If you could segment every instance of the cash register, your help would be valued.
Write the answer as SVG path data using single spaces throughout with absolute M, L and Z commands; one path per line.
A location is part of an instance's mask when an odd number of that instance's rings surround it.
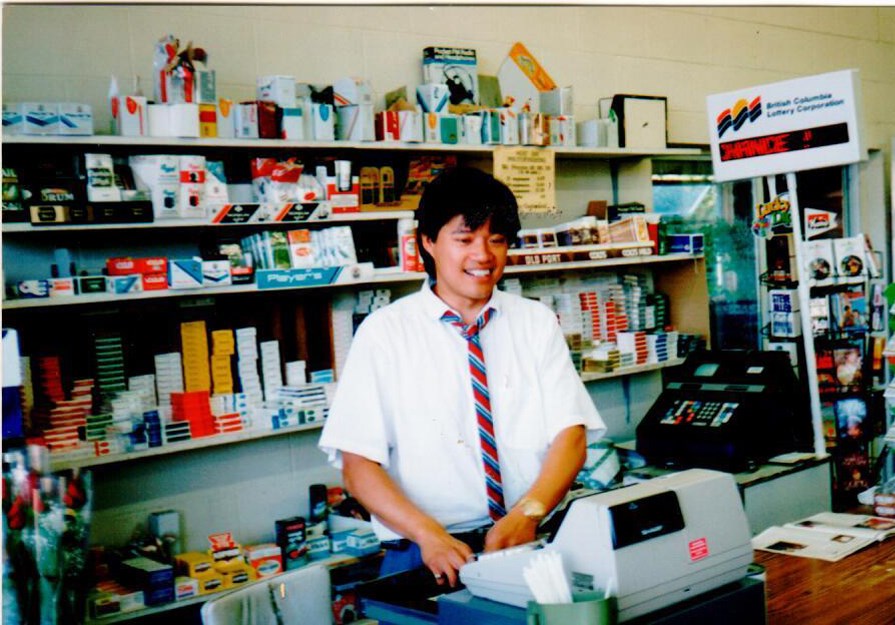
M 636 430 L 636 449 L 651 464 L 678 468 L 699 467 L 735 472 L 750 470 L 779 453 L 812 450 L 811 423 L 805 391 L 798 383 L 786 352 L 729 350 L 698 352 L 689 356 L 683 364 L 671 371 L 663 391 L 641 421 Z
M 356 589 L 366 616 L 386 625 L 413 625 L 431 623 L 442 625 L 525 625 L 527 603 L 535 598 L 523 571 L 545 551 L 558 553 L 572 593 L 602 593 L 616 598 L 618 622 L 675 624 L 719 622 L 756 625 L 765 623 L 764 586 L 746 575 L 752 558 L 751 533 L 735 480 L 729 473 L 700 469 L 689 469 L 613 490 L 573 498 L 553 535 L 537 543 L 482 554 L 459 570 L 463 588 L 444 594 L 445 588 L 436 586 L 431 573 L 425 568 L 386 576 Z

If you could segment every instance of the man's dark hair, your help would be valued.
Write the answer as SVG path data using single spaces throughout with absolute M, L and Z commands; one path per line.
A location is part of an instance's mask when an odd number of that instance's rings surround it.
M 516 198 L 507 186 L 489 174 L 475 168 L 460 167 L 446 170 L 426 186 L 416 212 L 417 224 L 417 245 L 427 273 L 431 278 L 435 277 L 435 263 L 422 244 L 423 235 L 435 241 L 441 229 L 448 221 L 461 214 L 466 224 L 472 231 L 490 221 L 491 231 L 506 237 L 509 244 L 513 243 L 521 226 Z

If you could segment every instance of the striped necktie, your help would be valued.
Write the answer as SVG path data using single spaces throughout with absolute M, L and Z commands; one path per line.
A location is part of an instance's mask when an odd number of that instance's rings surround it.
M 485 363 L 479 334 L 493 315 L 495 309 L 487 308 L 474 323 L 467 325 L 463 323 L 461 318 L 451 311 L 446 311 L 440 319 L 455 326 L 467 341 L 468 347 L 468 359 L 485 475 L 489 514 L 492 520 L 497 521 L 506 514 L 497 448 L 495 437 Z

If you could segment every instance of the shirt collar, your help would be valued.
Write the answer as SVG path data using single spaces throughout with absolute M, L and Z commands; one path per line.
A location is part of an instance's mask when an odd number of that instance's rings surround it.
M 425 314 L 435 320 L 440 321 L 442 316 L 446 310 L 454 310 L 437 296 L 433 290 L 434 280 L 425 279 L 420 291 L 423 299 Z M 489 307 L 493 308 L 496 314 L 500 314 L 502 301 L 504 294 L 495 287 L 493 291 L 490 299 L 483 308 L 483 310 Z M 459 315 L 458 311 L 452 311 L 458 314 Z

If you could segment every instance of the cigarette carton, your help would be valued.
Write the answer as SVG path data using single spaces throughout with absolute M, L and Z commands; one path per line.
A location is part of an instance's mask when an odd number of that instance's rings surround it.
M 312 102 L 310 105 L 311 117 L 310 116 L 313 139 L 317 141 L 333 141 L 335 137 L 335 127 L 333 109 L 332 105 Z
M 235 137 L 236 130 L 234 101 L 226 99 L 220 99 L 217 103 L 217 136 L 221 138 L 231 138 Z
M 24 128 L 24 123 L 23 106 L 18 103 L 2 103 L 2 127 L 4 135 L 14 135 L 23 134 Z
M 178 218 L 178 213 L 180 188 L 179 173 L 179 159 L 177 155 L 132 155 L 128 160 L 137 188 L 149 191 L 152 202 L 154 217 L 160 219 Z
M 375 140 L 373 105 L 368 104 L 337 106 L 338 130 L 338 136 L 339 140 L 356 141 L 371 141 Z
M 147 98 L 140 96 L 117 96 L 117 103 L 116 128 L 118 134 L 124 136 L 146 136 L 148 133 L 148 127 Z
M 283 108 L 293 108 L 297 105 L 296 94 L 296 82 L 294 76 L 281 75 L 258 76 L 256 84 L 256 96 L 259 101 L 272 102 Z
M 172 137 L 196 138 L 200 136 L 199 123 L 199 105 L 194 103 L 176 103 L 169 105 L 169 114 L 170 132 Z
M 86 104 L 73 103 L 59 103 L 59 134 L 66 135 L 92 135 L 94 131 L 94 123 L 91 105 Z
M 423 142 L 423 122 L 422 113 L 415 111 L 398 111 L 399 135 L 399 140 L 407 142 Z
M 447 106 L 449 98 L 449 91 L 447 85 L 443 84 L 425 84 L 417 87 L 416 92 L 416 96 L 417 102 L 424 113 L 436 113 L 447 112 Z
M 199 105 L 199 133 L 200 137 L 207 138 L 217 137 L 217 108 L 215 104 L 204 103 Z
M 305 139 L 304 126 L 304 109 L 300 107 L 285 107 L 281 109 L 282 116 L 281 121 L 281 138 L 289 140 L 301 141 Z
M 239 104 L 235 108 L 235 136 L 238 138 L 259 138 L 258 112 L 257 102 L 244 102 Z
M 23 128 L 23 133 L 31 135 L 43 135 L 58 134 L 59 128 L 59 116 L 58 105 L 54 103 L 40 102 L 27 102 L 22 104 L 23 116 L 24 123 Z

